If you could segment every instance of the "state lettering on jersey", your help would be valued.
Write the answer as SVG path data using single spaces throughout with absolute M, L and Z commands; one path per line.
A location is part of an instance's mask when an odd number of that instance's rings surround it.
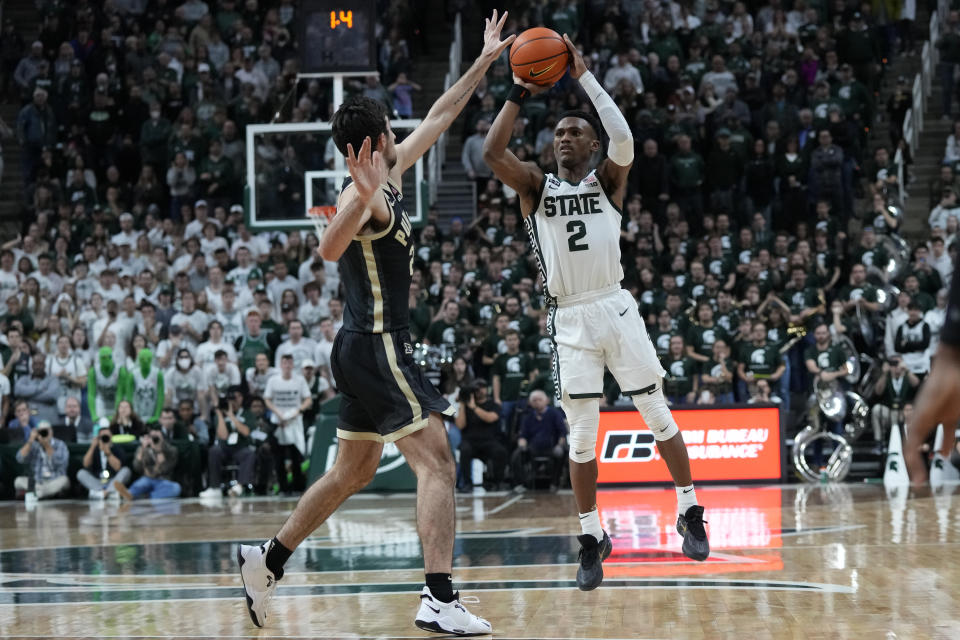
M 600 194 L 577 194 L 553 196 L 546 196 L 543 200 L 544 213 L 547 218 L 558 215 L 562 216 L 598 214 L 602 213 Z

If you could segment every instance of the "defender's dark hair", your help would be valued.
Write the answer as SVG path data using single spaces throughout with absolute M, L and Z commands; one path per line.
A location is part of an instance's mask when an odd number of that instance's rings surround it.
M 565 118 L 570 117 L 579 118 L 587 122 L 594 131 L 596 139 L 602 143 L 603 141 L 603 129 L 598 119 L 590 113 L 580 110 L 570 110 L 562 113 L 557 120 L 558 123 Z
M 388 114 L 385 105 L 378 101 L 364 96 L 359 96 L 350 99 L 343 103 L 333 116 L 331 120 L 333 141 L 342 155 L 347 156 L 347 144 L 351 145 L 355 153 L 359 152 L 365 138 L 370 137 L 372 146 L 371 150 L 375 150 L 379 135 L 387 132 L 386 118 Z

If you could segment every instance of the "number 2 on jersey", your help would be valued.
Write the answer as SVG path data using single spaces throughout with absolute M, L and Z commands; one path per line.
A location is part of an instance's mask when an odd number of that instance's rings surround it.
M 586 224 L 581 220 L 572 220 L 567 223 L 566 228 L 567 232 L 571 234 L 568 239 L 568 248 L 570 252 L 588 250 L 590 246 L 586 243 L 578 244 L 578 241 L 583 240 L 586 235 Z

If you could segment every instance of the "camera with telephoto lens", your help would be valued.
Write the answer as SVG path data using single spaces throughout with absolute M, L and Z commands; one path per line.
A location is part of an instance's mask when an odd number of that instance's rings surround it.
M 41 428 L 43 429 L 38 429 L 37 433 L 39 438 L 45 438 L 49 437 L 50 433 L 50 430 L 45 428 Z
M 100 442 L 104 444 L 107 444 L 111 442 L 111 434 L 107 433 L 105 433 L 100 435 Z
M 155 435 L 150 437 L 154 445 L 159 445 L 161 441 L 161 437 Z
M 218 402 L 218 408 L 221 412 L 225 412 L 229 410 L 230 406 L 229 399 L 225 397 L 221 397 Z
M 472 385 L 466 385 L 460 388 L 458 399 L 459 401 L 466 404 L 469 403 L 473 396 L 475 389 Z

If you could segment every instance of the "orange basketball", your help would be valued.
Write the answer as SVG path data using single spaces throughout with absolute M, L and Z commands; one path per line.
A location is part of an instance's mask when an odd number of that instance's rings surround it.
M 522 80 L 539 85 L 548 86 L 553 84 L 566 72 L 569 61 L 569 51 L 562 37 L 552 30 L 544 27 L 538 27 L 526 30 L 518 36 L 511 46 L 509 58 L 513 73 Z

